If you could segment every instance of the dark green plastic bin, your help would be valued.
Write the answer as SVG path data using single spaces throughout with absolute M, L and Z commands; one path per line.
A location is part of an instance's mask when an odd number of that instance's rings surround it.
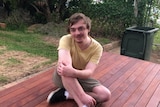
M 124 33 L 123 38 L 122 36 L 121 49 L 120 54 L 123 55 L 132 57 L 141 59 L 146 60 L 150 60 L 150 56 L 151 54 L 153 41 L 154 37 L 154 33 L 159 30 L 157 29 L 159 28 L 143 27 L 134 27 L 136 26 L 132 27 L 126 28 L 126 31 Z

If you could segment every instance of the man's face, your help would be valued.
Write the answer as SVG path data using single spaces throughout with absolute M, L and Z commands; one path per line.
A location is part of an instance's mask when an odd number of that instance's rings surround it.
M 75 24 L 70 27 L 70 33 L 74 39 L 77 43 L 83 43 L 86 39 L 88 35 L 89 31 L 89 29 L 87 29 L 86 25 L 83 20 L 78 21 L 76 24 Z

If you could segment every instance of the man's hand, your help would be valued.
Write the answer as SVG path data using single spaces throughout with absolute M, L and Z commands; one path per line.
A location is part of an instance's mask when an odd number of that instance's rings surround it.
M 75 73 L 75 69 L 71 66 L 64 64 L 66 63 L 60 62 L 59 61 L 57 69 L 57 73 L 62 76 L 74 77 Z
M 81 100 L 82 98 L 82 103 L 88 107 L 95 107 L 96 103 L 96 100 L 92 97 L 87 94 L 84 96 L 82 96 Z

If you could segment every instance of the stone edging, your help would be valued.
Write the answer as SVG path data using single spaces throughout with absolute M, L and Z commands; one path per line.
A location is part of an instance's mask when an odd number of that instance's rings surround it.
M 103 47 L 104 51 L 108 51 L 119 46 L 120 46 L 121 42 L 119 39 L 118 41 L 114 41 L 108 44 L 103 45 Z

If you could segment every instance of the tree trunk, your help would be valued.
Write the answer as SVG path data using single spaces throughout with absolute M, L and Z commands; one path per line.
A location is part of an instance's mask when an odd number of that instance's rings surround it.
M 138 13 L 138 1 L 136 0 L 134 0 L 134 14 L 137 19 Z
M 46 13 L 47 14 L 45 14 L 47 22 L 48 22 L 52 21 L 51 12 L 49 7 L 48 0 L 44 0 L 44 1 L 46 5 L 46 11 L 45 9 Z
M 65 6 L 65 2 L 66 4 L 67 0 L 59 0 L 59 3 L 57 4 L 56 13 L 58 18 L 58 22 L 60 22 L 62 19 L 63 13 L 64 15 L 64 10 L 66 7 Z

